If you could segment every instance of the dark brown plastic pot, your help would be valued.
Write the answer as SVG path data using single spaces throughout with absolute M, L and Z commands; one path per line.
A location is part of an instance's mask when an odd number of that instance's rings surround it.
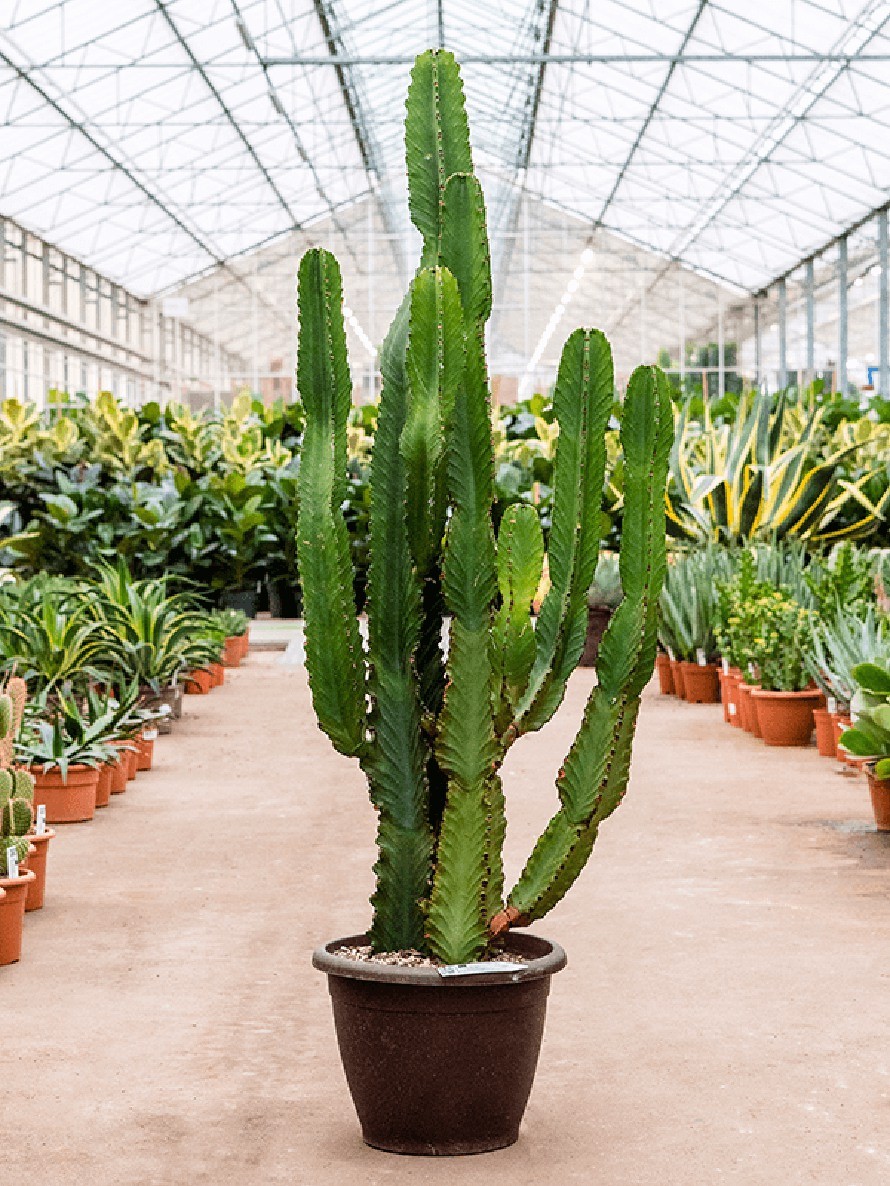
M 566 966 L 565 952 L 556 944 L 531 935 L 509 935 L 508 949 L 531 958 L 530 962 L 507 972 L 442 978 L 436 968 L 406 968 L 349 959 L 335 954 L 340 947 L 367 943 L 364 935 L 337 940 L 314 952 L 313 965 L 327 974 L 337 1038 L 346 1077 L 367 1145 L 403 1154 L 452 1155 L 485 1152 L 514 1144 L 528 1099 L 540 1050 L 551 976 Z
M 607 607 L 595 606 L 588 608 L 588 623 L 584 649 L 580 661 L 580 666 L 591 667 L 596 665 L 600 644 L 613 615 L 613 610 Z
M 656 657 L 656 662 L 655 666 L 658 679 L 660 693 L 666 695 L 671 695 L 675 694 L 675 690 L 671 668 L 671 662 L 669 656 L 663 652 L 659 652 Z
M 689 703 L 717 703 L 720 697 L 719 693 L 718 670 L 715 664 L 702 665 L 684 660 L 681 664 L 683 675 L 685 698 Z
M 865 767 L 877 831 L 890 832 L 890 779 L 878 779 L 874 773 L 874 763 Z

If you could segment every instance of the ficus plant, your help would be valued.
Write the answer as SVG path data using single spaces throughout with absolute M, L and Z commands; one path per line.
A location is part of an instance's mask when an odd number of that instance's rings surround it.
M 584 643 L 589 586 L 598 560 L 607 425 L 614 397 L 610 346 L 599 330 L 577 329 L 565 343 L 553 400 L 559 427 L 548 560 L 550 585 L 535 626 L 530 607 L 540 582 L 545 553 L 539 520 L 532 506 L 510 506 L 495 533 L 493 522 L 493 454 L 484 329 L 491 310 L 491 276 L 483 194 L 473 169 L 461 79 L 452 54 L 429 50 L 415 62 L 408 96 L 406 134 L 410 214 L 424 241 L 420 265 L 381 348 L 382 391 L 372 458 L 367 649 L 359 632 L 343 504 L 347 478 L 347 424 L 352 388 L 347 362 L 340 272 L 335 258 L 321 248 L 308 251 L 300 263 L 298 384 L 307 416 L 300 471 L 298 547 L 304 594 L 309 678 L 318 721 L 340 753 L 358 757 L 378 813 L 378 853 L 370 941 L 375 950 L 419 949 L 451 964 L 479 958 L 506 930 L 540 918 L 563 897 L 589 858 L 600 825 L 624 797 L 641 693 L 653 670 L 659 597 L 665 566 L 664 490 L 674 422 L 667 383 L 656 367 L 640 367 L 631 377 L 621 413 L 625 498 L 620 568 L 623 595 L 600 650 L 597 685 L 588 701 L 582 725 L 557 777 L 558 809 L 535 846 L 516 885 L 505 895 L 502 854 L 506 823 L 500 769 L 511 743 L 544 725 L 559 707 Z

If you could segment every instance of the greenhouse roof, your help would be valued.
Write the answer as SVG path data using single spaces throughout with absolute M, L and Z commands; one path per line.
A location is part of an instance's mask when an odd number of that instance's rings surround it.
M 14 0 L 0 40 L 1 214 L 7 214 L 140 294 L 160 293 L 215 269 L 250 270 L 231 261 L 277 241 L 335 236 L 348 253 L 365 226 L 375 239 L 374 266 L 401 285 L 415 255 L 402 178 L 404 96 L 412 56 L 430 44 L 445 44 L 462 60 L 478 172 L 487 194 L 496 284 L 502 293 L 517 283 L 519 257 L 538 253 L 538 273 L 575 259 L 586 244 L 620 244 L 652 254 L 644 283 L 675 261 L 733 291 L 757 291 L 890 198 L 890 4 L 885 0 L 499 0 L 483 4 L 457 0 L 229 0 Z M 556 211 L 563 217 L 560 253 L 539 229 Z M 354 205 L 374 208 L 357 220 Z

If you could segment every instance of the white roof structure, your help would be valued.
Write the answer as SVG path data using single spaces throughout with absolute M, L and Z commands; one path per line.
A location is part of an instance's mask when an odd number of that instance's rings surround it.
M 496 370 L 517 374 L 552 365 L 556 344 L 573 323 L 597 323 L 614 335 L 619 360 L 636 361 L 685 337 L 731 330 L 747 299 L 862 222 L 890 201 L 890 2 L 884 0 L 382 0 L 7 0 L 0 42 L 0 211 L 142 296 L 184 291 L 200 329 L 221 335 L 232 349 L 270 359 L 291 354 L 296 259 L 308 243 L 324 242 L 340 256 L 351 310 L 351 347 L 360 366 L 367 363 L 417 259 L 402 175 L 404 99 L 412 58 L 428 45 L 445 44 L 462 62 L 476 162 L 487 196 L 498 312 L 491 327 Z

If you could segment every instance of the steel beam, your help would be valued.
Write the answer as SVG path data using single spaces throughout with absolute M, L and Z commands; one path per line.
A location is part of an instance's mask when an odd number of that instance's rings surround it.
M 848 330 L 848 243 L 845 236 L 838 241 L 838 263 L 837 272 L 838 294 L 838 342 L 837 389 L 843 397 L 847 393 Z
M 788 384 L 787 357 L 787 285 L 783 278 L 778 285 L 778 389 L 783 390 Z
M 791 53 L 787 54 L 729 53 L 685 53 L 681 51 L 675 54 L 659 53 L 618 54 L 573 52 L 566 53 L 461 54 L 460 63 L 485 66 L 566 64 L 571 65 L 604 64 L 609 65 L 638 64 L 690 65 L 705 64 L 730 64 L 755 65 L 763 63 L 833 63 L 849 66 L 864 62 L 882 63 L 890 61 L 890 54 Z M 403 67 L 414 65 L 414 55 L 358 54 L 334 52 L 329 55 L 270 56 L 262 59 L 266 67 L 316 67 L 353 68 L 385 66 Z
M 880 267 L 879 284 L 879 344 L 880 394 L 886 398 L 890 397 L 890 235 L 888 235 L 888 212 L 886 208 L 878 216 L 879 263 Z

